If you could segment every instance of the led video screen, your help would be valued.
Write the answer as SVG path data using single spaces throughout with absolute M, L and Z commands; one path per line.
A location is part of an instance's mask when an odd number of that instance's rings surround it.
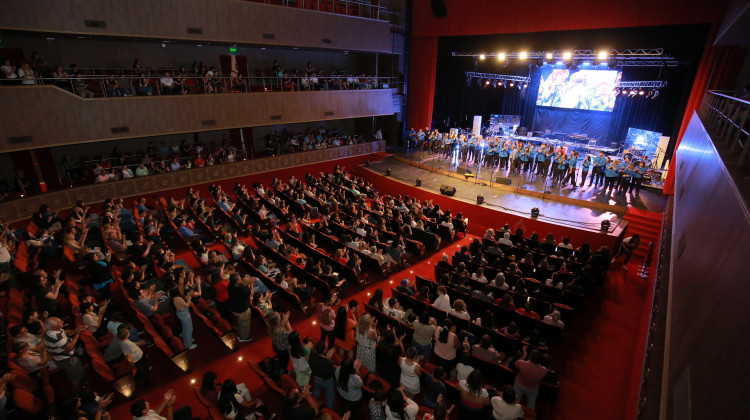
M 616 97 L 614 90 L 622 75 L 622 71 L 614 70 L 584 70 L 572 71 L 568 69 L 554 69 L 550 72 L 542 72 L 536 105 L 539 106 L 611 112 L 614 108 Z

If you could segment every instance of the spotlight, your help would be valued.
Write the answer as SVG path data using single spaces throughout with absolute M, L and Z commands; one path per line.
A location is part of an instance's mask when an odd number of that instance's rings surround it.
M 511 81 L 509 85 L 510 87 L 514 87 L 514 82 Z
M 416 186 L 419 186 L 417 187 L 421 186 L 422 182 L 421 178 L 417 178 L 416 181 Z
M 551 60 L 553 58 L 553 54 L 551 52 L 547 52 L 545 56 L 547 60 Z
M 634 97 L 636 95 L 637 91 L 635 89 L 631 89 L 628 96 L 630 97 Z
M 649 99 L 653 96 L 654 92 L 651 90 L 650 89 L 646 95 L 646 98 Z
M 499 87 L 504 87 L 503 83 L 499 80 L 496 82 L 496 86 Z
M 520 51 L 519 58 L 523 60 L 524 59 L 526 59 L 528 54 L 527 53 L 526 51 L 522 51 L 521 53 Z
M 621 93 L 624 95 L 627 95 L 628 93 L 627 89 L 623 89 Z
M 477 201 L 477 205 L 482 205 L 484 201 L 484 199 L 483 195 L 478 195 L 476 199 Z
M 535 207 L 531 209 L 531 217 L 536 218 L 539 216 L 540 212 L 540 210 L 536 207 Z
M 601 231 L 608 231 L 611 225 L 609 220 L 603 220 L 601 223 Z
M 485 54 L 480 54 L 479 57 L 480 60 L 485 60 L 486 56 Z
M 615 96 L 620 94 L 620 90 L 616 88 L 613 91 L 613 92 Z
M 600 51 L 598 54 L 598 56 L 599 60 L 603 60 L 607 59 L 608 53 L 605 51 Z
M 659 90 L 655 90 L 653 95 L 651 99 L 656 99 L 657 96 L 659 96 Z
M 563 57 L 564 60 L 568 60 L 571 59 L 573 53 L 565 51 L 567 52 L 564 52 L 562 57 Z
M 642 88 L 640 91 L 639 89 L 638 95 L 642 96 L 643 94 L 644 96 L 645 92 Z
M 485 86 L 486 86 L 490 84 L 490 80 L 488 79 L 484 81 Z
M 523 87 L 525 90 L 528 86 L 528 84 L 526 83 L 525 84 L 524 82 Z
M 391 172 L 391 169 L 389 168 L 388 167 L 385 171 L 386 176 L 390 176 Z
M 497 59 L 500 61 L 505 60 L 506 56 L 506 54 L 502 52 L 500 52 L 499 54 L 498 52 Z

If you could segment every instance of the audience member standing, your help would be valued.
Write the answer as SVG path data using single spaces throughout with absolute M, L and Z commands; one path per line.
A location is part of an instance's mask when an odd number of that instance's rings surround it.
M 251 316 L 250 303 L 253 292 L 252 288 L 248 287 L 244 284 L 240 274 L 235 272 L 230 275 L 229 284 L 227 288 L 228 296 L 228 308 L 233 312 L 237 319 L 238 338 L 240 342 L 246 342 L 253 339 L 250 329 L 251 325 Z
M 528 348 L 525 344 L 522 349 L 523 353 L 521 358 L 515 362 L 515 366 L 518 371 L 515 378 L 514 389 L 520 401 L 524 395 L 528 398 L 526 404 L 530 409 L 535 409 L 536 401 L 539 391 L 542 379 L 547 375 L 548 369 L 540 365 L 542 352 L 535 348 L 530 354 L 528 360 L 526 360 Z

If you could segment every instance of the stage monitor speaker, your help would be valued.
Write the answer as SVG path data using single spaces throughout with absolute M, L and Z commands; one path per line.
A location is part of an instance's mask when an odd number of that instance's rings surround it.
M 446 185 L 441 185 L 440 190 L 441 194 L 448 195 L 446 196 L 451 196 L 455 195 L 456 191 L 456 189 L 457 188 Z
M 496 182 L 498 184 L 511 185 L 511 178 L 501 177 L 500 176 L 496 177 Z
M 447 7 L 445 3 L 445 0 L 431 0 L 431 5 L 433 14 L 437 17 L 446 17 L 447 15 Z

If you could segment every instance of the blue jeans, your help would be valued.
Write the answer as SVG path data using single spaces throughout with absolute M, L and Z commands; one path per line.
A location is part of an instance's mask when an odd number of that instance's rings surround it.
M 518 402 L 522 401 L 522 396 L 525 395 L 527 396 L 527 400 L 526 405 L 533 410 L 535 410 L 535 406 L 537 397 L 540 390 L 529 390 L 521 387 L 514 383 L 514 388 Z
M 265 284 L 259 279 L 253 285 L 253 289 L 254 293 L 259 293 L 263 294 L 269 290 Z
M 413 346 L 417 349 L 417 354 L 420 354 L 424 356 L 424 360 L 425 362 L 429 362 L 431 357 L 432 351 L 433 349 L 431 344 L 425 345 L 418 343 L 414 338 L 412 342 Z
M 332 377 L 326 380 L 320 378 L 315 376 L 314 379 L 314 384 L 313 395 L 317 400 L 322 392 L 325 392 L 326 399 L 325 406 L 330 409 L 333 409 L 333 406 L 336 393 L 334 387 L 334 378 Z
M 193 345 L 193 326 L 191 316 L 188 308 L 176 311 L 176 317 L 180 320 L 182 327 L 182 336 L 184 345 L 186 349 Z

